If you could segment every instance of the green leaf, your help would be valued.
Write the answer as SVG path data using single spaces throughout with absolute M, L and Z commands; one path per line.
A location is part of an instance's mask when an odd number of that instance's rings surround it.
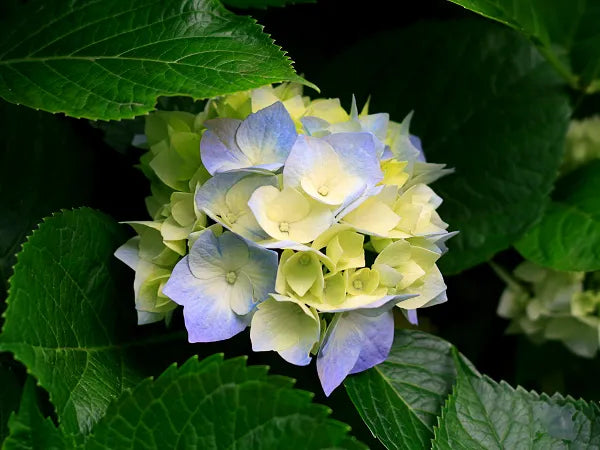
M 242 9 L 247 9 L 251 8 L 260 9 L 264 9 L 270 7 L 283 7 L 289 5 L 309 3 L 316 3 L 316 0 L 223 0 L 224 4 L 230 7 Z
M 196 98 L 204 98 L 253 88 L 275 82 L 290 80 L 308 83 L 295 74 L 290 61 L 284 54 L 251 18 L 237 16 L 225 10 L 217 0 L 176 0 L 165 2 L 154 0 L 75 0 L 52 2 L 32 2 L 19 10 L 18 18 L 6 19 L 0 41 L 0 96 L 9 101 L 53 112 L 61 112 L 76 117 L 108 120 L 134 117 L 152 110 L 158 96 L 187 95 Z
M 556 448 L 597 448 L 600 444 L 600 409 L 597 404 L 562 397 L 558 395 L 551 397 L 528 392 L 520 388 L 515 389 L 503 382 L 497 383 L 487 377 L 475 375 L 462 362 L 457 360 L 457 382 L 452 394 L 448 400 L 436 429 L 433 448 L 441 450 L 450 449 L 476 449 L 537 448 L 541 449 Z
M 3 361 L 0 361 L 0 445 L 8 434 L 8 419 L 12 412 L 17 410 L 21 396 L 22 385 L 17 375 L 12 369 L 11 365 Z
M 0 100 L 0 121 L 2 125 L 2 137 L 0 147 L 0 300 L 4 300 L 4 294 L 8 288 L 7 282 L 15 262 L 15 256 L 26 236 L 42 218 L 62 208 L 80 206 L 91 197 L 92 176 L 93 172 L 92 156 L 89 151 L 84 151 L 87 144 L 78 137 L 68 120 L 50 114 L 16 106 Z
M 2 446 L 2 450 L 21 450 L 48 449 L 57 450 L 74 448 L 74 442 L 62 433 L 61 429 L 57 429 L 49 418 L 44 418 L 38 407 L 35 384 L 33 378 L 29 377 L 26 382 L 23 392 L 18 414 L 13 414 L 9 420 L 10 434 Z
M 482 21 L 423 22 L 399 31 L 388 32 L 363 42 L 335 60 L 318 83 L 328 95 L 349 98 L 352 92 L 364 100 L 371 94 L 370 112 L 389 112 L 393 120 L 401 121 L 409 111 L 414 110 L 411 132 L 421 137 L 426 157 L 430 162 L 445 163 L 457 170 L 432 186 L 444 201 L 439 213 L 453 230 L 460 230 L 460 234 L 449 241 L 450 250 L 439 262 L 445 274 L 456 273 L 489 259 L 497 252 L 509 247 L 541 216 L 559 166 L 570 113 L 567 96 L 562 90 L 561 81 L 552 68 L 525 39 L 510 30 Z M 357 64 L 356 55 L 369 55 L 369 64 Z
M 593 83 L 592 90 L 600 90 L 600 27 L 600 4 L 594 0 L 529 0 L 521 2 L 510 0 L 449 0 L 455 3 L 489 18 L 499 21 L 521 32 L 535 43 L 546 57 L 572 86 L 586 89 Z
M 433 435 L 433 428 L 440 413 L 445 399 L 451 391 L 455 378 L 455 371 L 451 351 L 452 345 L 446 341 L 423 332 L 407 330 L 397 330 L 395 338 L 389 357 L 386 361 L 363 373 L 348 377 L 344 384 L 351 399 L 371 431 L 388 449 L 427 448 Z
M 523 238 L 516 243 L 516 248 L 526 258 L 540 265 L 563 271 L 593 271 L 600 270 L 600 161 L 594 161 L 561 179 L 557 184 L 553 195 L 553 199 L 539 223 L 525 234 Z
M 66 211 L 45 220 L 23 246 L 11 280 L 4 327 L 0 339 L 0 350 L 12 351 L 16 359 L 22 362 L 48 392 L 64 430 L 69 433 L 88 430 L 103 414 L 110 402 L 139 379 L 125 360 L 123 337 L 128 324 L 135 323 L 133 309 L 128 307 L 117 287 L 118 276 L 115 266 L 118 262 L 113 256 L 116 247 L 124 241 L 123 231 L 116 222 L 103 214 L 87 208 L 73 211 Z
M 179 368 L 171 366 L 155 381 L 147 379 L 113 403 L 86 442 L 86 449 L 125 448 L 141 447 L 145 448 L 252 449 L 366 448 L 347 435 L 348 426 L 328 418 L 329 408 L 311 403 L 312 394 L 292 388 L 293 380 L 277 376 L 267 376 L 267 367 L 246 366 L 244 357 L 223 361 L 222 355 L 214 355 L 199 362 L 196 358 L 192 358 Z

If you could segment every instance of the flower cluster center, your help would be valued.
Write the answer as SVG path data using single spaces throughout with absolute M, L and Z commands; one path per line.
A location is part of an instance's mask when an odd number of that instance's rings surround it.
M 236 214 L 230 211 L 225 214 L 225 218 L 230 224 L 234 224 L 237 220 L 237 218 L 238 218 Z
M 234 284 L 237 279 L 237 274 L 233 271 L 231 271 L 227 273 L 225 277 L 228 284 Z
M 319 187 L 317 191 L 321 196 L 327 196 L 329 192 L 329 188 L 327 186 L 323 185 L 324 186 Z
M 279 230 L 282 232 L 289 232 L 289 223 L 287 222 L 280 222 L 279 225 Z

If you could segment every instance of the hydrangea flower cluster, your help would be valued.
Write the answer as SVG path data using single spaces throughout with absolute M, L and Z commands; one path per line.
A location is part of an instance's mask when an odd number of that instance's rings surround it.
M 527 260 L 514 269 L 513 276 L 503 275 L 507 282 L 507 286 L 501 297 L 497 312 L 500 316 L 512 320 L 507 330 L 510 333 L 525 333 L 535 342 L 541 342 L 545 340 L 559 340 L 576 355 L 592 358 L 598 351 L 600 335 L 600 272 L 561 272 L 541 267 Z
M 284 84 L 212 99 L 198 116 L 182 112 L 156 112 L 147 117 L 145 134 L 148 151 L 142 158 L 141 167 L 151 181 L 152 196 L 146 202 L 153 221 L 130 222 L 138 234 L 115 253 L 136 272 L 134 287 L 139 324 L 169 319 L 175 306 L 181 305 L 190 342 L 209 342 L 227 339 L 249 327 L 254 351 L 275 351 L 292 364 L 307 365 L 315 354 L 318 373 L 327 396 L 350 374 L 363 371 L 387 359 L 394 335 L 394 306 L 415 324 L 417 309 L 446 302 L 446 286 L 436 263 L 445 250 L 445 241 L 452 235 L 436 211 L 442 201 L 427 184 L 451 171 L 443 165 L 426 163 L 419 139 L 409 133 L 410 115 L 401 123 L 390 122 L 388 114 L 368 114 L 368 103 L 359 114 L 354 99 L 350 113 L 342 108 L 338 99 L 309 100 L 298 85 Z

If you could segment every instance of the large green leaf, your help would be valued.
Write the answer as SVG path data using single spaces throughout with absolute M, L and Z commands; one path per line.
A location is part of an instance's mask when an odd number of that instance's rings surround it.
M 36 389 L 34 379 L 29 377 L 24 387 L 18 414 L 12 415 L 9 422 L 10 434 L 3 444 L 2 450 L 32 450 L 39 449 L 54 450 L 73 449 L 75 444 L 72 439 L 63 433 L 62 430 L 56 428 L 49 418 L 45 418 L 40 411 L 37 401 Z
M 15 256 L 26 236 L 42 218 L 61 208 L 80 206 L 90 197 L 93 169 L 91 154 L 85 149 L 86 144 L 77 136 L 68 120 L 50 114 L 16 106 L 0 100 L 0 121 L 2 125 L 2 139 L 0 143 L 0 261 L 0 300 L 4 297 L 10 272 L 15 261 Z
M 250 8 L 263 9 L 269 7 L 281 7 L 289 5 L 299 4 L 306 3 L 316 3 L 317 0 L 223 0 L 223 3 L 228 6 L 235 8 L 245 9 Z
M 0 339 L 0 350 L 12 351 L 16 359 L 22 362 L 48 392 L 57 410 L 59 420 L 67 432 L 87 431 L 103 414 L 109 403 L 138 380 L 124 358 L 123 337 L 128 323 L 135 324 L 135 317 L 117 288 L 114 251 L 124 239 L 122 230 L 117 223 L 104 214 L 86 208 L 58 214 L 44 221 L 23 246 L 11 280 L 4 327 Z
M 294 380 L 278 376 L 267 376 L 267 368 L 263 366 L 246 366 L 244 357 L 223 361 L 222 355 L 217 354 L 200 361 L 194 356 L 179 368 L 174 365 L 170 367 L 156 380 L 146 379 L 112 403 L 105 416 L 86 438 L 79 436 L 76 443 L 61 427 L 56 428 L 50 419 L 44 419 L 37 405 L 33 382 L 27 383 L 19 413 L 11 418 L 9 437 L 4 449 L 48 449 L 65 450 L 74 448 L 97 449 L 143 448 L 150 449 L 184 448 L 205 449 L 328 449 L 365 450 L 365 446 L 348 434 L 350 427 L 340 422 L 328 418 L 330 411 L 327 407 L 312 403 L 312 393 L 292 388 Z
M 33 1 L 18 11 L 18 17 L 6 18 L 0 43 L 0 95 L 8 101 L 54 112 L 63 112 L 71 116 L 98 119 L 112 119 L 129 118 L 153 110 L 158 95 L 188 95 L 199 99 L 248 89 L 283 80 L 304 81 L 295 74 L 290 61 L 251 18 L 237 16 L 225 10 L 217 0 L 73 0 L 52 2 Z
M 363 419 L 377 438 L 389 449 L 428 448 L 438 416 L 441 412 L 445 398 L 450 394 L 455 378 L 454 364 L 451 352 L 452 345 L 444 340 L 420 331 L 398 330 L 388 360 L 365 372 L 346 378 L 345 385 L 348 393 Z
M 365 447 L 347 435 L 349 426 L 328 418 L 329 409 L 311 402 L 312 394 L 292 388 L 293 381 L 288 378 L 267 375 L 267 367 L 246 366 L 244 357 L 224 361 L 220 355 L 215 355 L 199 362 L 196 358 L 190 359 L 179 369 L 172 365 L 156 381 L 146 380 L 125 394 L 108 409 L 106 416 L 96 427 L 86 444 L 86 448 L 93 449 L 142 447 L 147 448 L 250 449 L 310 449 L 333 448 L 356 449 Z
M 597 448 L 600 444 L 600 409 L 597 404 L 574 400 L 557 395 L 550 397 L 527 392 L 519 388 L 515 390 L 504 382 L 496 383 L 491 379 L 473 374 L 462 362 L 457 361 L 457 382 L 453 392 L 447 402 L 435 432 L 434 449 L 444 450 L 448 449 L 483 449 L 487 450 L 525 448 L 541 449 L 558 448 Z
M 594 161 L 561 179 L 557 184 L 553 195 L 553 199 L 539 223 L 525 234 L 523 238 L 515 246 L 524 257 L 540 265 L 566 271 L 591 271 L 600 270 L 600 161 Z
M 527 0 L 523 1 L 505 0 L 449 0 L 484 16 L 498 21 L 518 30 L 531 39 L 554 66 L 574 87 L 593 90 L 600 89 L 600 22 L 600 3 L 596 0 Z
M 371 112 L 389 112 L 394 120 L 399 121 L 414 108 L 412 133 L 420 135 L 428 161 L 448 164 L 456 169 L 455 173 L 437 182 L 433 187 L 445 201 L 439 212 L 451 229 L 460 230 L 460 234 L 448 242 L 450 250 L 440 261 L 444 273 L 455 273 L 485 261 L 517 240 L 542 214 L 560 162 L 570 111 L 566 94 L 562 92 L 561 81 L 552 68 L 527 40 L 510 30 L 482 21 L 424 22 L 399 31 L 389 32 L 365 41 L 339 57 L 328 67 L 319 83 L 328 95 L 340 95 L 349 99 L 352 91 L 365 100 L 372 93 Z M 365 61 L 359 61 L 356 55 L 364 55 Z

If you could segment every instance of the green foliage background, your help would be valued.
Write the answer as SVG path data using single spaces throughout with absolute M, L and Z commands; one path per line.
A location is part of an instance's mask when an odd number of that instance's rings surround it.
M 11 1 L 0 3 L 0 114 L 2 133 L 0 166 L 0 310 L 4 310 L 0 347 L 0 437 L 2 448 L 284 448 L 452 448 L 600 448 L 599 361 L 578 359 L 556 344 L 535 345 L 503 333 L 506 324 L 494 313 L 503 285 L 486 263 L 492 259 L 512 267 L 523 257 L 559 270 L 600 270 L 600 165 L 594 162 L 556 183 L 569 119 L 600 113 L 600 3 L 596 0 L 493 0 L 402 2 L 403 14 L 391 14 L 392 5 L 269 0 L 186 0 L 154 1 L 81 0 Z M 448 283 L 449 302 L 422 314 L 421 330 L 410 329 L 399 319 L 393 350 L 385 363 L 348 379 L 329 399 L 322 395 L 312 367 L 289 366 L 274 354 L 252 354 L 246 333 L 224 343 L 187 345 L 180 315 L 170 331 L 159 325 L 136 327 L 133 315 L 132 274 L 113 260 L 112 253 L 128 236 L 118 221 L 145 217 L 143 199 L 150 187 L 134 167 L 141 152 L 129 145 L 141 119 L 128 120 L 154 109 L 197 109 L 201 99 L 281 81 L 318 85 L 325 97 L 340 97 L 348 107 L 352 93 L 363 103 L 370 95 L 372 112 L 387 111 L 397 122 L 414 109 L 414 132 L 421 137 L 428 160 L 452 165 L 457 172 L 433 186 L 444 199 L 440 214 L 460 234 L 449 242 L 450 251 L 440 262 Z

